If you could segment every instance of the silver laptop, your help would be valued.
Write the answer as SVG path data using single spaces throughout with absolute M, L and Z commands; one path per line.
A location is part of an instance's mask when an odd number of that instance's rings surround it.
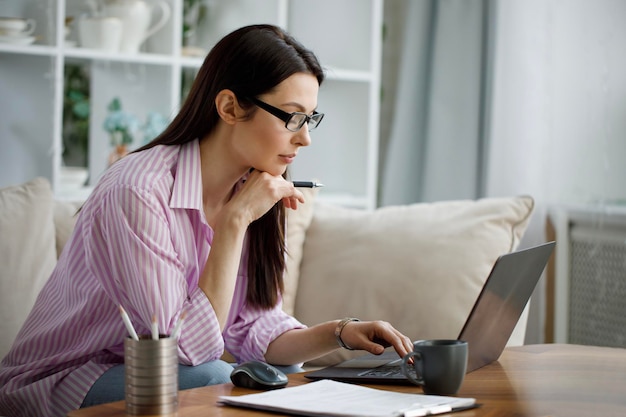
M 548 243 L 500 256 L 496 261 L 457 339 L 468 341 L 468 361 L 467 372 L 473 371 L 498 359 L 506 345 L 553 251 L 556 242 Z M 401 361 L 394 349 L 390 348 L 380 355 L 369 354 L 306 374 L 307 379 L 330 379 L 351 382 L 379 384 L 386 383 L 401 384 L 409 382 L 399 369 Z

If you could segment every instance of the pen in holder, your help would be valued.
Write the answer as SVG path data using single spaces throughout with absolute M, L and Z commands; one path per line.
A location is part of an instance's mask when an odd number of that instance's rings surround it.
M 131 337 L 124 340 L 125 360 L 125 389 L 126 413 L 130 415 L 176 415 L 178 408 L 178 371 L 177 338 L 160 335 L 158 340 L 153 340 L 152 335 L 139 335 L 137 341 Z

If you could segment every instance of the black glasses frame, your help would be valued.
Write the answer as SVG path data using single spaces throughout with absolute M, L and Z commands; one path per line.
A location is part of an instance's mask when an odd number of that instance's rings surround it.
M 311 116 L 301 112 L 296 112 L 288 113 L 280 109 L 262 101 L 254 97 L 247 97 L 252 103 L 276 117 L 285 122 L 285 128 L 293 132 L 299 131 L 306 122 L 309 130 L 310 131 L 314 130 L 320 123 L 324 117 L 324 113 L 320 113 L 315 110 Z M 302 121 L 298 123 L 297 129 L 293 129 L 288 126 L 294 116 L 302 117 Z M 309 122 L 313 121 L 313 123 Z

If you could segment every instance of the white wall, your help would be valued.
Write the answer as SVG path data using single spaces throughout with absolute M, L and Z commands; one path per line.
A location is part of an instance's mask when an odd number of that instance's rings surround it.
M 626 0 L 501 0 L 496 3 L 495 66 L 493 73 L 487 194 L 493 196 L 527 193 L 537 199 L 537 211 L 522 245 L 542 241 L 547 206 L 555 204 L 605 204 L 616 201 L 626 202 Z M 543 289 L 542 284 L 534 295 L 526 343 L 543 341 Z

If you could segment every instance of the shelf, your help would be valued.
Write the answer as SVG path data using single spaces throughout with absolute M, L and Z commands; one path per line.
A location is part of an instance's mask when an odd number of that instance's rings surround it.
M 325 73 L 328 80 L 346 81 L 355 82 L 371 82 L 374 78 L 374 74 L 369 71 L 355 70 L 331 67 L 329 66 L 323 66 Z M 204 61 L 204 57 L 181 57 L 180 61 L 182 68 L 195 69 L 199 69 Z
M 144 124 L 148 116 L 156 114 L 168 119 L 176 113 L 207 53 L 222 36 L 238 27 L 254 23 L 268 23 L 282 26 L 319 58 L 326 74 L 318 99 L 319 109 L 327 114 L 321 129 L 311 134 L 313 146 L 306 148 L 292 168 L 292 174 L 304 178 L 318 177 L 328 186 L 320 195 L 320 201 L 351 207 L 370 208 L 376 206 L 380 74 L 382 11 L 382 0 L 320 0 L 314 3 L 291 0 L 239 0 L 235 2 L 211 1 L 204 21 L 196 27 L 195 42 L 207 51 L 200 56 L 182 55 L 186 50 L 182 42 L 183 0 L 166 0 L 173 10 L 169 22 L 142 45 L 142 52 L 134 54 L 114 53 L 75 46 L 79 42 L 76 24 L 65 42 L 63 28 L 67 16 L 77 19 L 89 12 L 83 0 L 55 0 L 46 8 L 39 7 L 40 0 L 5 0 L 4 14 L 30 17 L 37 21 L 36 42 L 30 45 L 0 43 L 0 100 L 3 110 L 0 114 L 0 145 L 5 152 L 0 154 L 0 186 L 23 182 L 41 175 L 51 180 L 56 198 L 75 201 L 85 200 L 92 188 L 71 189 L 62 183 L 60 173 L 63 164 L 88 165 L 89 185 L 93 186 L 107 167 L 111 141 L 103 127 L 111 100 L 118 97 L 125 111 Z M 81 79 L 79 107 L 73 107 L 66 84 L 72 75 L 70 65 L 78 65 L 85 75 Z M 140 131 L 133 144 L 139 146 L 148 140 Z M 64 142 L 75 147 L 64 155 Z M 83 157 L 85 140 L 88 145 L 87 163 Z M 63 112 L 72 112 L 68 121 Z M 80 133 L 75 133 L 74 117 Z M 81 115 L 77 110 L 87 111 L 87 116 Z
M 0 52 L 14 53 L 25 55 L 40 55 L 52 56 L 58 54 L 61 49 L 64 57 L 90 60 L 97 61 L 106 61 L 161 65 L 172 65 L 172 62 L 177 60 L 182 68 L 199 69 L 204 61 L 204 57 L 188 57 L 184 56 L 176 57 L 172 55 L 149 53 L 132 54 L 114 53 L 77 47 L 68 47 L 58 48 L 53 46 L 39 45 L 29 45 L 25 46 L 21 45 L 0 44 Z M 372 72 L 359 70 L 355 70 L 325 66 L 324 69 L 328 80 L 359 82 L 371 82 L 374 76 Z
M 181 66 L 184 68 L 193 69 L 199 69 L 204 61 L 204 57 L 188 57 L 182 56 L 184 57 L 180 57 Z
M 124 63 L 153 64 L 151 65 L 171 65 L 173 57 L 169 55 L 148 53 L 133 54 L 111 53 L 97 50 L 81 48 L 67 48 L 64 53 L 65 57 L 87 59 L 97 61 L 110 61 Z
M 91 60 L 96 61 L 107 61 L 133 63 L 161 65 L 172 65 L 173 56 L 162 54 L 147 53 L 133 54 L 111 53 L 104 51 L 75 47 L 67 47 L 59 48 L 54 46 L 42 45 L 22 45 L 0 44 L 0 53 L 10 53 L 23 55 L 27 56 L 31 55 L 36 56 L 54 56 L 60 54 L 66 58 L 74 58 Z
M 58 49 L 56 47 L 47 45 L 39 45 L 35 44 L 29 45 L 19 45 L 4 43 L 0 43 L 0 53 L 10 53 L 26 55 L 47 56 L 52 56 L 58 53 Z

